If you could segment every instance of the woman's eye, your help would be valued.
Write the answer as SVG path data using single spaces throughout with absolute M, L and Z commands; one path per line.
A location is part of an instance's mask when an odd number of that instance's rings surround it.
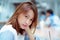
M 32 19 L 29 20 L 32 21 Z
M 27 17 L 29 16 L 24 16 Z

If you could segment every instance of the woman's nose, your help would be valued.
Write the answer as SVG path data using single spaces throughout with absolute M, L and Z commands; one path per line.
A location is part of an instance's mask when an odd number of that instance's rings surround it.
M 26 20 L 26 24 L 30 25 L 29 24 L 29 20 Z

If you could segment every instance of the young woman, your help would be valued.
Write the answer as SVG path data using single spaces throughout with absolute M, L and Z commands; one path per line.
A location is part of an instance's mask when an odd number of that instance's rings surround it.
M 35 40 L 34 37 L 33 33 L 34 33 L 37 23 L 37 16 L 38 12 L 37 14 L 37 9 L 35 5 L 33 3 L 29 2 L 23 2 L 25 3 L 21 3 L 17 8 L 15 12 L 12 16 L 10 20 L 8 21 L 6 25 L 5 24 L 3 28 L 2 26 L 2 29 L 0 31 L 0 40 L 24 40 L 25 36 L 25 34 L 27 34 L 29 38 L 29 40 Z M 33 31 L 33 29 L 34 29 L 34 30 Z

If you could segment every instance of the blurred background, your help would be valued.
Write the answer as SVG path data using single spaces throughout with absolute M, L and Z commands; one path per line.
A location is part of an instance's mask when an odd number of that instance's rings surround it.
M 39 12 L 38 20 L 40 17 L 40 13 L 42 10 L 46 11 L 46 10 L 51 8 L 52 10 L 53 8 L 54 14 L 55 14 L 59 16 L 60 18 L 60 0 L 0 0 L 0 30 L 2 26 L 7 22 L 14 12 L 17 6 L 22 2 L 34 2 L 32 3 L 36 4 L 37 8 L 38 8 L 38 14 Z

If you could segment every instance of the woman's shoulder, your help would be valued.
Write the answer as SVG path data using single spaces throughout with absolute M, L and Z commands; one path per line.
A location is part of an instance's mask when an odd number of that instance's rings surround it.
M 3 40 L 14 40 L 14 35 L 11 31 L 7 30 L 8 31 L 1 32 L 0 35 L 0 39 Z
M 13 25 L 5 25 L 1 28 L 0 33 L 0 34 L 5 35 L 7 34 L 7 36 L 11 37 L 10 34 L 13 35 L 16 40 L 17 38 L 17 31 L 11 26 Z
M 1 28 L 0 33 L 2 32 L 9 31 L 13 33 L 16 33 L 16 30 L 11 26 L 13 25 L 5 25 Z

